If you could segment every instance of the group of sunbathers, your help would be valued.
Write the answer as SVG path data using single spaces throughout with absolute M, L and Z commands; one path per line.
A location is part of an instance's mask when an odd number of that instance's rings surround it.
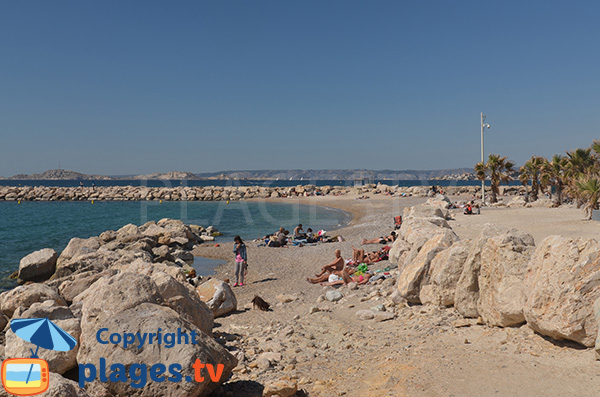
M 353 245 L 353 259 L 346 262 L 342 257 L 339 249 L 335 249 L 335 259 L 330 264 L 323 266 L 320 272 L 316 274 L 314 278 L 307 278 L 307 282 L 315 284 L 319 283 L 323 285 L 345 285 L 354 282 L 360 285 L 368 282 L 374 274 L 368 270 L 366 265 L 388 259 L 389 251 L 391 247 L 385 246 L 378 250 L 366 253 L 364 249 L 356 249 Z
M 324 230 L 319 231 L 318 233 L 314 233 L 312 229 L 308 228 L 305 232 L 301 223 L 294 230 L 292 235 L 290 237 L 290 232 L 283 227 L 280 228 L 279 231 L 271 235 L 267 235 L 256 240 L 258 242 L 263 241 L 269 247 L 283 247 L 291 244 L 301 246 L 308 244 L 312 244 L 320 242 L 326 242 L 343 241 L 343 237 L 338 235 L 334 236 L 326 236 Z

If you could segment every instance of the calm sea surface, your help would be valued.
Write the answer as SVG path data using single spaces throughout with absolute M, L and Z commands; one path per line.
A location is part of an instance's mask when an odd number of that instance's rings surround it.
M 20 259 L 31 252 L 44 248 L 52 248 L 60 252 L 73 237 L 85 238 L 98 235 L 106 230 L 115 230 L 129 223 L 140 225 L 150 220 L 157 221 L 163 218 L 181 219 L 186 223 L 207 226 L 214 226 L 225 235 L 217 239 L 230 242 L 237 233 L 244 239 L 249 240 L 274 232 L 282 225 L 291 231 L 299 223 L 316 231 L 321 229 L 330 230 L 342 227 L 350 221 L 350 215 L 342 211 L 319 206 L 240 201 L 227 204 L 223 202 L 149 202 L 136 202 L 40 202 L 0 202 L 0 290 L 14 287 L 15 283 L 5 278 L 17 269 Z

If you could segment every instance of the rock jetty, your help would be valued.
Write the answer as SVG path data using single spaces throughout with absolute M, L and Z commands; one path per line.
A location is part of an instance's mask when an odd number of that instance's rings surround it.
M 195 187 L 184 186 L 170 187 L 125 186 L 77 187 L 25 186 L 16 187 L 0 186 L 0 201 L 139 201 L 152 200 L 175 201 L 219 201 L 252 199 L 283 198 L 305 196 L 325 196 L 329 195 L 338 196 L 348 195 L 365 196 L 378 194 L 399 196 L 428 197 L 432 195 L 431 186 L 415 186 L 405 187 L 380 184 L 369 184 L 358 187 L 301 185 L 290 187 L 248 186 L 217 186 Z M 446 195 L 474 195 L 480 190 L 476 186 L 449 186 L 443 188 Z M 501 187 L 501 195 L 517 195 L 525 193 L 525 188 L 520 186 Z
M 600 319 L 600 285 L 597 278 L 600 273 L 600 245 L 595 239 L 549 236 L 536 245 L 531 235 L 514 229 L 506 229 L 487 224 L 476 239 L 460 241 L 448 224 L 449 213 L 443 207 L 443 201 L 439 199 L 437 205 L 425 204 L 405 209 L 403 215 L 404 222 L 390 252 L 390 261 L 398 265 L 399 272 L 394 293 L 396 299 L 413 304 L 431 304 L 441 306 L 454 306 L 458 313 L 466 318 L 474 318 L 488 326 L 507 327 L 518 326 L 525 323 L 537 333 L 558 340 L 568 340 L 600 351 L 600 338 L 597 339 Z
M 179 220 L 163 219 L 157 222 L 148 222 L 140 226 L 129 224 L 115 231 L 105 231 L 101 235 L 87 239 L 73 238 L 59 255 L 51 248 L 37 251 L 23 258 L 18 274 L 22 285 L 0 295 L 0 326 L 5 330 L 5 337 L 0 348 L 0 359 L 12 357 L 29 357 L 31 344 L 17 337 L 7 325 L 12 318 L 48 318 L 77 339 L 78 343 L 73 350 L 66 352 L 44 351 L 43 356 L 49 363 L 55 395 L 121 395 L 154 396 L 159 395 L 206 396 L 228 378 L 238 361 L 213 336 L 214 316 L 226 314 L 236 309 L 235 297 L 230 289 L 208 296 L 202 283 L 197 287 L 207 296 L 201 296 L 185 277 L 193 256 L 190 251 L 204 241 L 212 240 L 215 229 L 185 224 Z M 148 374 L 146 387 L 136 388 L 129 382 L 102 382 L 98 380 L 88 382 L 83 390 L 70 379 L 80 364 L 101 366 L 100 361 L 105 359 L 108 367 L 112 362 L 127 366 L 142 363 L 172 365 L 180 364 L 182 379 L 194 377 L 193 366 L 198 358 L 203 363 L 223 366 L 223 373 L 219 382 L 183 382 L 155 381 Z M 175 344 L 171 348 L 148 346 L 141 349 L 135 347 L 124 348 L 114 343 L 100 344 L 97 339 L 97 331 L 104 328 L 116 332 L 164 333 L 178 331 L 190 335 L 195 332 L 196 344 Z

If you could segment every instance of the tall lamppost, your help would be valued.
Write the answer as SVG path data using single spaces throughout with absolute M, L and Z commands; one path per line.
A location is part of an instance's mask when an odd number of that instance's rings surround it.
M 481 115 L 481 161 L 483 165 L 485 165 L 484 158 L 484 129 L 485 127 L 490 128 L 490 124 L 486 124 L 485 121 L 486 117 L 482 112 Z M 482 206 L 485 202 L 485 176 L 482 182 Z

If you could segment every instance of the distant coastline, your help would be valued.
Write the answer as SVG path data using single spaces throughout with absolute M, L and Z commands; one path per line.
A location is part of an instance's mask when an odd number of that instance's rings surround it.
M 113 180 L 262 180 L 266 181 L 273 180 L 293 180 L 310 182 L 316 180 L 325 180 L 348 181 L 360 180 L 366 183 L 383 180 L 476 180 L 472 168 L 457 168 L 455 169 L 433 170 L 381 170 L 347 169 L 335 170 L 331 169 L 321 170 L 265 170 L 243 171 L 224 171 L 209 173 L 196 173 L 180 171 L 137 175 L 122 175 L 118 176 L 92 175 L 61 169 L 48 170 L 41 173 L 29 174 L 19 174 L 8 177 L 0 177 L 0 180 L 78 180 L 82 181 Z

